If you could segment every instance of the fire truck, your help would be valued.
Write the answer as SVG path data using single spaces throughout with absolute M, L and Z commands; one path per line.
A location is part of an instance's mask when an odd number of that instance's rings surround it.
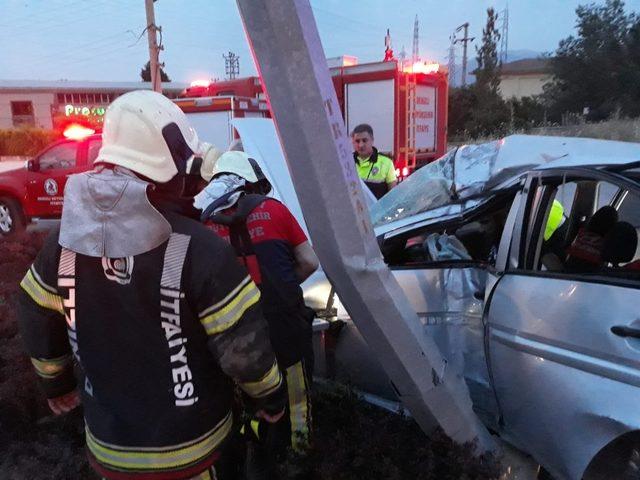
M 384 62 L 336 66 L 330 69 L 339 102 L 349 132 L 359 123 L 369 123 L 374 129 L 375 143 L 380 152 L 393 158 L 399 178 L 405 177 L 418 167 L 444 154 L 446 150 L 447 98 L 447 74 L 436 64 L 423 63 L 409 65 L 393 60 Z M 62 194 L 68 175 L 91 169 L 101 144 L 101 136 L 86 126 L 70 125 L 66 131 L 67 139 L 50 146 L 27 163 L 24 168 L 0 173 L 0 236 L 22 228 L 32 220 L 40 218 L 60 218 L 62 206 Z M 194 82 L 175 102 L 185 113 L 202 138 L 224 149 L 238 136 L 230 123 L 234 117 L 270 117 L 268 104 L 258 76 L 220 82 Z
M 408 63 L 397 60 L 360 64 L 352 57 L 338 57 L 345 60 L 329 69 L 348 132 L 361 123 L 369 123 L 374 130 L 375 144 L 379 151 L 391 157 L 401 178 L 406 176 L 419 167 L 443 155 L 447 147 L 448 73 L 440 64 L 420 62 Z M 214 97 L 221 95 L 232 95 L 264 99 L 265 95 L 259 77 L 247 77 L 240 79 L 212 82 L 195 82 L 180 95 L 193 99 Z

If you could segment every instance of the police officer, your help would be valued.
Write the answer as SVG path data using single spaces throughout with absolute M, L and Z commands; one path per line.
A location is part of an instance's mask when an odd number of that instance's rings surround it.
M 351 135 L 354 151 L 353 155 L 358 174 L 374 195 L 378 199 L 396 186 L 397 181 L 394 164 L 391 159 L 383 155 L 379 154 L 377 149 L 373 145 L 374 139 L 372 126 L 366 124 L 361 124 L 355 127 Z
M 273 347 L 287 384 L 289 401 L 286 416 L 271 428 L 263 422 L 247 433 L 257 436 L 263 444 L 268 443 L 263 454 L 268 458 L 273 475 L 274 461 L 289 444 L 296 450 L 304 451 L 308 443 L 310 428 L 310 403 L 308 385 L 312 357 L 312 323 L 314 315 L 305 305 L 300 284 L 318 268 L 318 260 L 302 229 L 285 205 L 274 199 L 266 197 L 272 187 L 256 161 L 240 150 L 223 153 L 215 164 L 212 183 L 195 199 L 196 207 L 203 209 L 202 218 L 211 229 L 232 244 L 240 262 L 246 266 L 262 293 L 263 309 L 268 322 Z
M 245 392 L 257 416 L 274 423 L 283 415 L 286 393 L 259 304 L 260 292 L 227 243 L 197 222 L 180 214 L 184 189 L 200 170 L 199 141 L 182 111 L 166 97 L 151 91 L 135 91 L 121 96 L 109 106 L 105 118 L 102 145 L 93 171 L 69 177 L 60 229 L 52 233 L 22 282 L 20 322 L 25 345 L 43 385 L 51 409 L 59 415 L 83 403 L 89 461 L 101 476 L 110 479 L 165 479 L 214 478 L 224 459 L 226 440 L 232 430 L 232 406 L 234 382 Z

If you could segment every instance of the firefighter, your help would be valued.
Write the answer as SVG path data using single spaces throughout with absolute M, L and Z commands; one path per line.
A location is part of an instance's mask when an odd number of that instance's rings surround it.
M 263 445 L 263 455 L 272 461 L 290 445 L 297 451 L 304 452 L 308 444 L 310 429 L 310 403 L 308 387 L 312 365 L 312 324 L 314 312 L 305 306 L 300 284 L 318 268 L 318 260 L 302 229 L 285 205 L 274 199 L 266 197 L 272 187 L 255 160 L 242 151 L 230 151 L 223 154 L 215 165 L 212 182 L 195 199 L 195 206 L 203 210 L 202 218 L 206 225 L 233 245 L 239 260 L 246 266 L 262 293 L 262 303 L 278 363 L 283 371 L 289 394 L 287 415 L 275 425 L 269 427 L 264 421 L 253 425 L 253 432 L 244 432 L 258 437 Z M 275 467 L 271 461 L 271 476 Z
M 102 145 L 94 171 L 70 176 L 65 191 L 63 213 L 59 230 L 52 233 L 21 283 L 20 324 L 27 349 L 53 411 L 60 415 L 82 403 L 85 417 L 87 450 L 92 467 L 106 479 L 155 479 L 224 478 L 219 471 L 225 460 L 225 446 L 232 428 L 232 404 L 235 381 L 248 397 L 258 417 L 273 423 L 283 415 L 286 397 L 283 380 L 269 341 L 268 328 L 259 306 L 260 292 L 243 267 L 239 265 L 230 246 L 198 222 L 181 215 L 185 187 L 200 175 L 199 138 L 180 109 L 164 96 L 151 91 L 134 91 L 117 98 L 106 111 Z
M 397 185 L 397 180 L 393 161 L 387 157 L 378 153 L 378 151 L 373 145 L 374 139 L 372 126 L 365 124 L 361 124 L 355 127 L 351 135 L 354 150 L 353 155 L 359 177 L 363 180 L 376 198 L 379 199 Z

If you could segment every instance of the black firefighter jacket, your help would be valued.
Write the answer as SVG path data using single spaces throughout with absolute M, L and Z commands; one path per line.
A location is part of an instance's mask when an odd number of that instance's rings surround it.
M 155 249 L 136 256 L 118 259 L 94 258 L 73 253 L 57 245 L 58 232 L 53 232 L 21 283 L 20 324 L 26 347 L 48 397 L 52 398 L 80 388 L 86 423 L 86 437 L 90 460 L 97 471 L 107 478 L 188 478 L 206 469 L 216 459 L 216 450 L 231 430 L 233 381 L 262 408 L 272 412 L 279 411 L 284 403 L 282 381 L 269 341 L 268 331 L 259 306 L 260 292 L 247 273 L 238 263 L 231 247 L 199 223 L 172 213 L 165 213 L 174 231 L 169 240 Z

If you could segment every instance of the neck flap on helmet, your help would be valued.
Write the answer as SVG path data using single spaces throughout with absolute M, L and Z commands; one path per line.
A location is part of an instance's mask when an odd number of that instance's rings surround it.
M 93 257 L 120 258 L 142 254 L 159 246 L 168 239 L 172 231 L 170 224 L 151 204 L 147 197 L 147 189 L 150 184 L 137 177 L 131 172 L 121 167 L 107 168 L 70 176 L 65 187 L 64 201 L 59 240 L 61 246 L 77 253 Z
M 201 157 L 195 155 L 195 153 L 188 144 L 182 132 L 177 124 L 173 122 L 162 128 L 162 135 L 172 156 L 175 165 L 178 172 L 177 176 L 183 179 L 181 196 L 194 196 L 197 191 L 197 187 L 200 180 L 200 176 L 203 160 Z

